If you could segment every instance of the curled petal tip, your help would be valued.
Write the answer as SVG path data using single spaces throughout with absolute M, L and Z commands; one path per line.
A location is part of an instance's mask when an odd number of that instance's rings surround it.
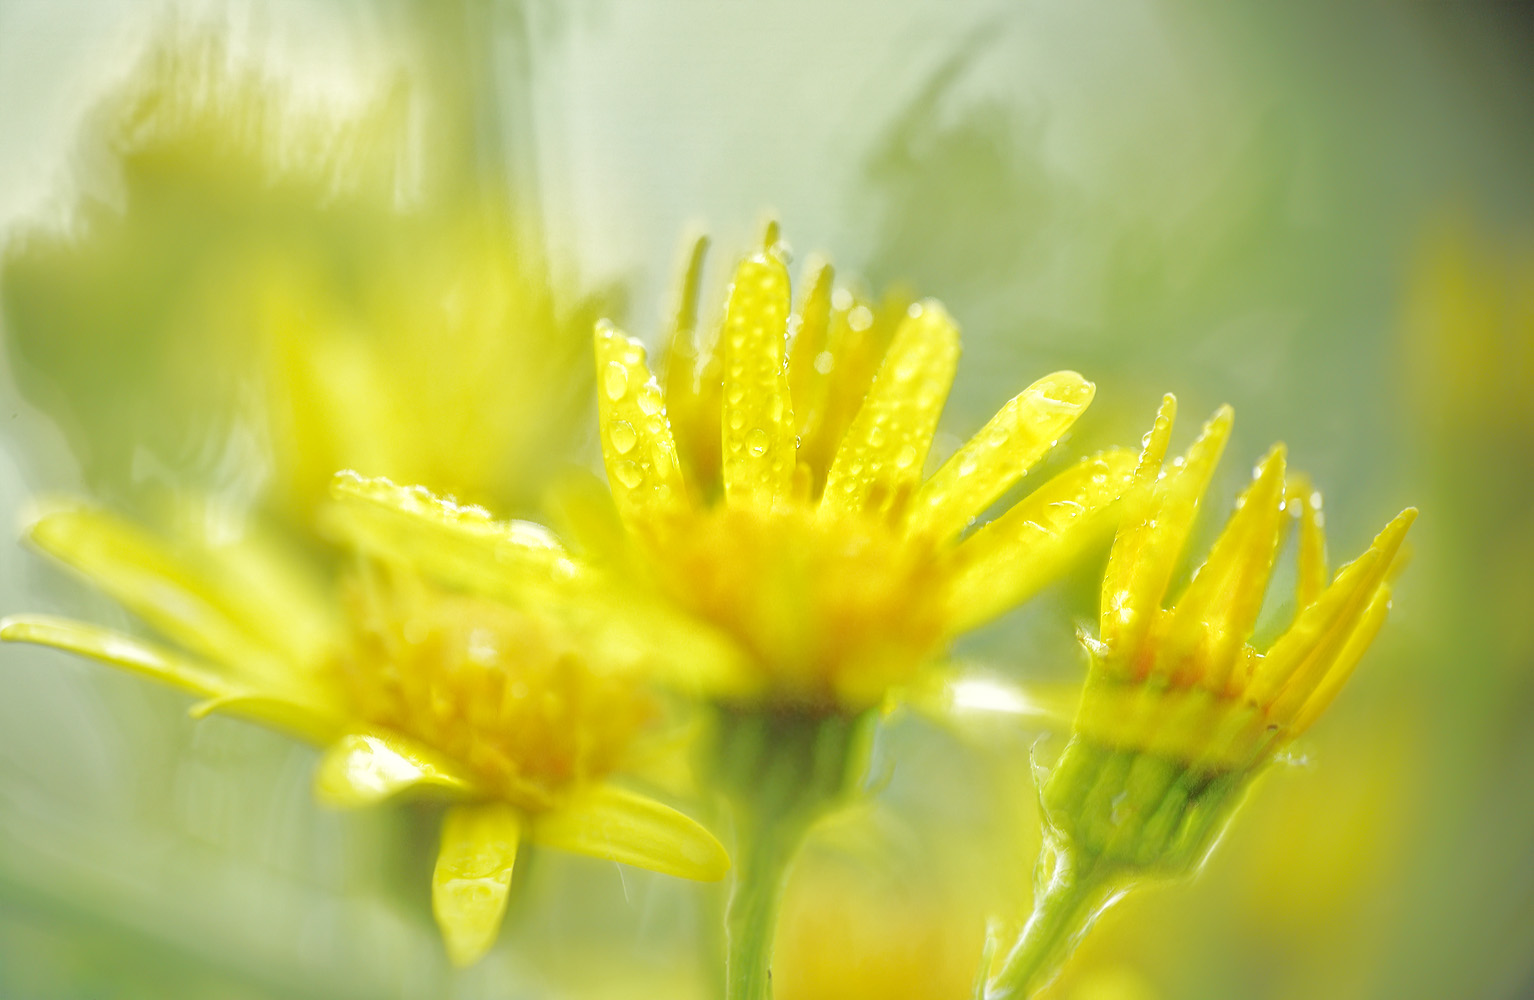
M 1096 388 L 1095 384 L 1074 370 L 1062 370 L 1051 374 L 1040 381 L 1045 394 L 1050 400 L 1083 409 L 1094 399 Z

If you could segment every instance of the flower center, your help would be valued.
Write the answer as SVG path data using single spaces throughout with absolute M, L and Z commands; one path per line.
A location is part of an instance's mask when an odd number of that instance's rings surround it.
M 701 515 L 655 526 L 651 532 L 652 558 L 665 589 L 682 607 L 729 633 L 746 649 L 761 672 L 762 687 L 790 704 L 871 706 L 891 687 L 908 679 L 941 639 L 948 560 L 930 547 L 912 541 L 882 522 L 858 517 L 825 518 L 799 506 L 780 507 L 768 513 L 720 505 Z
M 380 580 L 354 579 L 346 590 L 352 639 L 334 663 L 357 716 L 369 723 L 387 727 L 416 740 L 468 768 L 489 789 L 530 812 L 547 809 L 574 787 L 600 779 L 616 768 L 642 728 L 654 718 L 657 707 L 630 673 L 595 670 L 573 636 L 526 612 L 489 599 L 439 591 L 411 578 Z

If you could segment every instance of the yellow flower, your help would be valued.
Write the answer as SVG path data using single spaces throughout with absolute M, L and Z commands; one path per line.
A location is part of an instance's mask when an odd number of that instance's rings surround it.
M 325 748 L 314 785 L 320 799 L 341 806 L 371 805 L 413 788 L 449 798 L 433 883 L 433 907 L 452 959 L 466 965 L 491 947 L 504 914 L 513 864 L 522 840 L 695 879 L 722 879 L 729 863 L 719 842 L 689 818 L 611 781 L 658 708 L 643 686 L 643 648 L 622 622 L 581 620 L 579 594 L 589 577 L 544 530 L 523 522 L 495 522 L 487 512 L 389 482 L 338 475 L 329 526 L 362 556 L 331 597 L 282 559 L 274 547 L 247 536 L 215 545 L 169 543 L 101 511 L 65 507 L 41 517 L 31 528 L 32 542 L 82 573 L 174 643 L 174 649 L 84 623 L 42 616 L 15 616 L 0 623 L 0 638 L 58 646 L 174 685 L 203 698 L 192 714 L 224 711 L 276 726 Z
M 1196 869 L 1235 811 L 1255 776 L 1329 705 L 1377 633 L 1389 609 L 1389 572 L 1416 511 L 1409 507 L 1387 525 L 1363 554 L 1327 580 L 1319 496 L 1302 483 L 1285 485 L 1285 451 L 1278 445 L 1265 457 L 1208 557 L 1172 608 L 1161 606 L 1201 499 L 1231 429 L 1231 410 L 1218 411 L 1185 455 L 1162 467 L 1176 406 L 1167 395 L 1148 435 L 1105 574 L 1099 639 L 1084 639 L 1092 659 L 1070 740 L 1038 790 L 1046 829 L 1032 917 L 986 993 L 993 1000 L 1025 997 L 1048 981 L 1101 910 L 1144 876 L 1175 876 Z M 1249 642 L 1288 519 L 1299 520 L 1295 617 L 1288 629 L 1261 654 Z
M 730 636 L 750 666 L 725 697 L 820 714 L 861 712 L 904 681 L 949 638 L 1012 607 L 1049 580 L 1106 522 L 1104 511 L 1128 485 L 1134 457 L 1125 450 L 1108 451 L 1078 462 L 975 531 L 968 529 L 1042 458 L 1089 404 L 1095 387 L 1073 371 L 1049 374 L 1008 402 L 983 430 L 923 481 L 922 472 L 959 357 L 958 329 L 940 305 L 931 299 L 900 310 L 876 310 L 833 287 L 830 267 L 816 265 L 797 310 L 791 310 L 788 275 L 770 226 L 765 248 L 738 265 L 716 340 L 699 351 L 692 341 L 702 244 L 693 252 L 662 386 L 653 378 L 641 345 L 605 323 L 595 333 L 602 448 L 613 496 L 643 572 L 672 603 Z
M 272 73 L 270 63 L 240 57 L 216 34 L 175 29 L 152 44 L 142 62 L 89 115 L 79 143 L 93 175 L 109 170 L 112 196 L 104 199 L 89 184 L 70 194 L 70 226 L 32 225 L 0 251 L 0 299 L 9 350 L 25 362 L 21 389 L 58 417 L 97 494 L 138 500 L 168 476 L 254 497 L 300 525 L 309 525 L 337 468 L 358 468 L 479 502 L 524 505 L 537 495 L 579 427 L 591 386 L 586 337 L 605 302 L 581 291 L 571 269 L 546 254 L 547 239 L 536 219 L 477 173 L 469 149 L 486 147 L 487 137 L 450 134 L 457 124 L 474 120 L 456 81 L 422 72 L 384 83 L 343 72 L 357 100 Z M 421 128 L 448 133 L 419 149 Z M 165 466 L 146 478 L 146 455 Z
M 1166 760 L 1201 776 L 1254 773 L 1311 724 L 1331 702 L 1382 625 L 1390 603 L 1388 573 L 1417 511 L 1409 508 L 1392 520 L 1358 559 L 1342 568 L 1328 584 L 1319 496 L 1302 480 L 1285 485 L 1285 449 L 1276 445 L 1262 461 L 1226 527 L 1174 607 L 1161 606 L 1204 491 L 1230 432 L 1232 413 L 1227 407 L 1217 412 L 1185 455 L 1158 473 L 1173 421 L 1176 401 L 1167 396 L 1149 436 L 1136 474 L 1135 497 L 1115 540 L 1104 581 L 1099 639 L 1086 640 L 1093 660 L 1073 731 L 1078 738 L 1114 750 Z M 1261 654 L 1249 644 L 1288 519 L 1298 520 L 1296 611 L 1290 627 Z M 1062 786 L 1074 780 L 1062 773 Z

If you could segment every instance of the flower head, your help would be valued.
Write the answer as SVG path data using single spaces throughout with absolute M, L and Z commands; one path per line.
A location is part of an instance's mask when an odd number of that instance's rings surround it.
M 1132 453 L 1116 449 L 1087 458 L 1044 484 L 992 521 L 966 534 L 977 518 L 1024 477 L 1088 406 L 1095 388 L 1074 371 L 1049 374 L 1008 402 L 983 430 L 924 481 L 922 473 L 959 358 L 959 331 L 944 309 L 931 299 L 904 308 L 876 309 L 833 287 L 830 267 L 816 265 L 797 309 L 791 308 L 787 271 L 770 227 L 765 248 L 738 265 L 715 341 L 697 348 L 693 332 L 702 243 L 692 257 L 662 385 L 651 375 L 642 346 L 607 323 L 596 330 L 597 379 L 604 457 L 615 502 L 644 571 L 671 602 L 729 636 L 750 666 L 731 696 L 819 711 L 857 710 L 875 704 L 953 635 L 1013 606 L 1052 578 L 1104 521 L 1103 511 L 1128 487 Z
M 523 522 L 495 522 L 485 510 L 347 473 L 337 479 L 329 526 L 361 556 L 332 599 L 271 548 L 245 539 L 217 546 L 173 545 L 101 511 L 66 507 L 35 522 L 30 536 L 38 546 L 80 571 L 178 646 L 175 650 L 89 624 L 39 616 L 17 616 L 0 623 L 0 638 L 56 646 L 171 683 L 202 698 L 193 714 L 223 711 L 275 725 L 325 748 L 315 780 L 317 796 L 342 807 L 372 804 L 414 788 L 450 798 L 433 885 L 433 907 L 454 961 L 471 963 L 491 945 L 503 916 L 518 843 L 525 840 L 695 879 L 719 879 L 729 864 L 716 839 L 682 814 L 612 783 L 658 708 L 643 686 L 643 644 L 624 631 L 625 623 L 575 620 L 585 573 L 544 530 Z
M 1408 508 L 1387 525 L 1363 554 L 1327 580 L 1319 495 L 1302 482 L 1285 482 L 1285 451 L 1278 445 L 1262 460 L 1223 532 L 1175 605 L 1162 604 L 1201 498 L 1230 431 L 1231 411 L 1222 407 L 1184 456 L 1161 468 L 1173 420 L 1174 400 L 1167 396 L 1147 439 L 1105 577 L 1099 639 L 1087 640 L 1092 662 L 1069 746 L 1040 791 L 1052 832 L 1070 843 L 1078 864 L 1102 862 L 1134 869 L 1184 869 L 1199 863 L 1252 778 L 1329 705 L 1380 628 L 1390 605 L 1389 573 L 1416 511 Z M 1291 625 L 1262 653 L 1249 643 L 1288 520 L 1298 520 L 1296 613 Z

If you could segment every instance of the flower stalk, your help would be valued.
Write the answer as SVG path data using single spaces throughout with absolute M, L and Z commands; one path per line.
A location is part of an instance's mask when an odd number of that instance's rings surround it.
M 708 757 L 717 784 L 730 803 L 736 829 L 733 873 L 725 922 L 725 997 L 729 1000 L 770 1000 L 772 948 L 781 901 L 791 865 L 812 826 L 840 803 L 861 769 L 868 712 L 857 715 L 801 713 L 717 707 L 715 714 L 714 752 Z

